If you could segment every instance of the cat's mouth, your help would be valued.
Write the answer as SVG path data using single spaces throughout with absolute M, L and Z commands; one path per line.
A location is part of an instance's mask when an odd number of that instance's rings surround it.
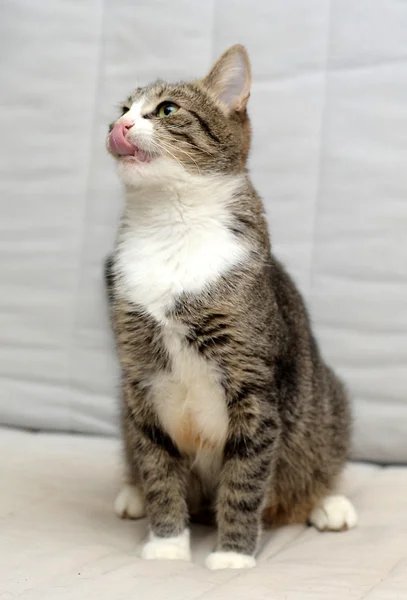
M 126 127 L 119 123 L 114 126 L 107 139 L 107 145 L 110 152 L 117 158 L 126 161 L 141 163 L 149 163 L 155 156 L 151 153 L 127 139 L 126 134 L 127 132 Z
M 142 148 L 133 144 L 128 144 L 124 152 L 124 148 L 117 148 L 114 142 L 109 136 L 107 144 L 110 153 L 117 159 L 121 161 L 142 164 L 146 164 L 151 162 L 157 155 Z
M 115 155 L 119 158 L 127 162 L 148 163 L 155 157 L 152 154 L 140 148 L 136 147 L 135 146 L 135 150 L 133 154 L 119 155 Z

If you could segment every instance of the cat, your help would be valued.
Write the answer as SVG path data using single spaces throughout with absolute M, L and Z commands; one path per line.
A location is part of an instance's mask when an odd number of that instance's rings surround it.
M 356 526 L 357 514 L 347 498 L 332 493 L 348 454 L 351 425 L 350 406 L 342 384 L 322 359 L 311 329 L 304 302 L 290 277 L 272 253 L 263 205 L 250 180 L 247 167 L 251 133 L 247 109 L 251 83 L 251 67 L 245 47 L 236 44 L 222 55 L 205 78 L 187 83 L 170 84 L 160 81 L 135 90 L 123 104 L 121 116 L 111 125 L 107 141 L 108 152 L 115 158 L 125 194 L 125 206 L 115 249 L 107 268 L 111 315 L 122 373 L 122 428 L 128 477 L 116 500 L 116 512 L 124 518 L 148 517 L 149 534 L 141 552 L 144 559 L 190 559 L 189 519 L 202 513 L 215 515 L 218 531 L 217 545 L 205 562 L 210 569 L 253 567 L 262 524 L 310 523 L 321 530 L 342 530 Z

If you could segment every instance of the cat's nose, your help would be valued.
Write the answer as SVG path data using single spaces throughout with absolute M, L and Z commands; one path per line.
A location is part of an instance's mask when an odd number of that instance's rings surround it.
M 132 155 L 136 152 L 136 147 L 128 141 L 125 137 L 129 130 L 133 127 L 134 123 L 128 120 L 119 120 L 114 126 L 110 133 L 108 142 L 110 151 L 118 156 Z
M 130 121 L 124 120 L 122 120 L 121 123 L 124 129 L 127 131 L 133 127 L 134 123 Z

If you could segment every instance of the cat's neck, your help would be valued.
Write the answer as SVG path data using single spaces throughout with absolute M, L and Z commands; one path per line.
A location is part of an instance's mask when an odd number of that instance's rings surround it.
M 241 175 L 228 176 L 222 175 L 196 175 L 182 172 L 182 176 L 163 177 L 142 180 L 135 186 L 127 186 L 125 190 L 126 201 L 125 210 L 125 215 L 128 220 L 141 222 L 147 220 L 161 218 L 165 220 L 177 221 L 184 218 L 198 218 L 207 215 L 213 217 L 227 215 L 232 207 L 238 202 L 239 194 L 243 187 L 245 178 Z
M 239 201 L 239 190 L 243 184 L 240 178 L 192 176 L 178 182 L 146 182 L 142 185 L 127 189 L 126 206 L 121 230 L 119 236 L 116 257 L 116 269 L 123 295 L 132 303 L 141 306 L 161 322 L 166 322 L 166 314 L 178 297 L 185 293 L 199 294 L 233 268 L 247 260 L 250 246 L 247 242 L 236 238 L 232 230 L 234 204 Z

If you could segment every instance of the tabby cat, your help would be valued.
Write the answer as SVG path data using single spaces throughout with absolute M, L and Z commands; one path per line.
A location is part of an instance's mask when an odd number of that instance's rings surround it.
M 106 147 L 116 160 L 125 193 L 125 207 L 113 256 L 107 265 L 111 312 L 122 373 L 122 423 L 128 478 L 116 501 L 116 513 L 125 518 L 149 517 L 149 536 L 141 552 L 145 559 L 190 559 L 189 519 L 213 515 L 218 527 L 218 544 L 205 563 L 212 569 L 253 567 L 262 524 L 310 523 L 321 530 L 341 530 L 356 526 L 356 512 L 346 497 L 331 494 L 347 457 L 350 429 L 350 409 L 342 384 L 321 358 L 301 296 L 289 276 L 271 252 L 263 205 L 248 176 L 247 165 L 251 132 L 246 108 L 251 86 L 250 62 L 245 48 L 237 44 L 223 54 L 205 78 L 187 83 L 170 84 L 160 81 L 134 91 L 123 104 L 121 116 L 111 125 Z

